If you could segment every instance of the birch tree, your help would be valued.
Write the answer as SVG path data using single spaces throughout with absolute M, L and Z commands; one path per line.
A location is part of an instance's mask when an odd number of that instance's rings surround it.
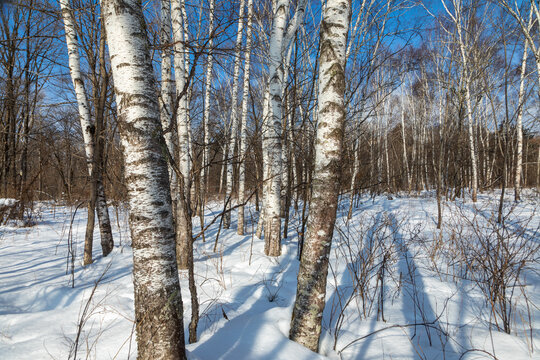
M 192 246 L 192 234 L 184 230 L 192 228 L 187 222 L 191 222 L 190 207 L 190 172 L 189 119 L 188 95 L 184 90 L 187 74 L 186 70 L 185 41 L 185 19 L 183 15 L 184 9 L 184 0 L 171 0 L 171 7 L 172 27 L 174 46 L 174 60 L 176 91 L 176 100 L 175 113 L 178 131 L 178 158 L 180 174 L 179 179 L 179 191 L 183 193 L 183 198 L 187 203 L 186 205 L 178 203 L 177 206 L 176 222 L 177 226 L 177 255 L 179 268 L 184 269 L 188 269 L 188 259 Z
M 320 35 L 318 114 L 318 125 L 315 146 L 315 167 L 312 182 L 312 197 L 306 238 L 303 246 L 299 272 L 296 298 L 291 321 L 290 338 L 314 351 L 318 351 L 321 323 L 325 302 L 328 263 L 337 209 L 339 190 L 339 172 L 345 117 L 344 93 L 345 89 L 345 55 L 351 3 L 347 0 L 328 0 L 324 9 Z
M 522 124 L 524 101 L 526 72 L 528 49 L 528 44 L 526 41 L 524 45 L 521 67 L 520 70 L 520 80 L 518 98 L 518 105 L 516 125 L 517 139 L 516 157 L 515 176 L 514 188 L 515 192 L 515 201 L 519 201 L 521 193 L 521 179 L 522 169 L 523 147 L 523 126 Z M 529 27 L 531 27 L 532 17 L 531 15 L 529 18 Z
M 472 73 L 468 52 L 471 45 L 471 36 L 473 36 L 466 28 L 463 5 L 462 0 L 452 0 L 454 11 L 451 11 L 446 4 L 446 0 L 441 0 L 443 7 L 455 26 L 457 31 L 457 44 L 461 57 L 464 87 L 465 89 L 465 97 L 466 113 L 468 124 L 468 139 L 471 162 L 471 181 L 472 201 L 476 203 L 477 197 L 478 182 L 477 167 L 477 153 L 473 130 L 473 114 L 474 112 L 471 87 L 472 87 Z
M 528 46 L 530 49 L 534 57 L 537 70 L 537 78 L 540 87 L 540 44 L 538 41 L 538 36 L 540 29 L 540 7 L 538 4 L 537 0 L 528 0 L 529 5 L 528 9 L 529 11 L 528 20 L 523 12 L 527 10 L 526 1 L 521 2 L 519 1 L 498 0 L 499 4 L 509 12 L 516 20 L 520 29 L 524 36 Z M 534 27 L 536 24 L 536 30 Z
M 208 51 L 205 75 L 204 112 L 203 113 L 203 154 L 200 181 L 200 210 L 201 228 L 204 228 L 204 210 L 205 198 L 208 187 L 209 161 L 209 153 L 210 133 L 208 123 L 209 123 L 210 109 L 210 100 L 213 64 L 213 47 L 214 15 L 214 0 L 210 0 L 209 5 L 209 20 L 208 33 L 210 37 L 208 41 Z M 204 232 L 203 234 L 203 242 L 204 240 Z
M 161 123 L 163 128 L 165 141 L 169 154 L 175 162 L 176 149 L 174 140 L 175 136 L 173 121 L 173 97 L 175 93 L 174 81 L 172 78 L 172 67 L 171 18 L 171 4 L 170 0 L 161 0 L 161 18 L 160 41 L 162 49 L 161 56 L 161 88 L 160 109 Z M 178 181 L 174 170 L 171 164 L 169 164 L 169 173 L 171 192 L 173 203 L 173 208 L 175 210 L 178 187 Z
M 269 78 L 264 100 L 263 111 L 263 174 L 265 185 L 263 192 L 264 213 L 260 217 L 259 222 L 263 221 L 265 244 L 265 254 L 278 257 L 281 253 L 281 206 L 280 202 L 281 188 L 281 175 L 282 159 L 281 138 L 282 116 L 282 86 L 284 74 L 284 66 L 287 66 L 285 58 L 289 47 L 299 26 L 303 21 L 307 0 L 301 0 L 298 4 L 294 15 L 287 25 L 287 18 L 289 11 L 289 0 L 279 0 L 274 3 L 272 27 L 269 46 Z
M 74 16 L 68 0 L 60 0 L 60 4 L 65 30 L 66 42 L 68 50 L 70 72 L 75 91 L 78 107 L 79 115 L 85 148 L 86 159 L 89 177 L 91 178 L 91 184 L 90 199 L 88 209 L 88 218 L 85 239 L 84 262 L 85 265 L 92 263 L 93 234 L 96 205 L 100 229 L 103 256 L 107 256 L 113 250 L 113 241 L 111 227 L 106 202 L 104 190 L 101 179 L 100 166 L 96 166 L 98 162 L 96 157 L 101 151 L 96 152 L 96 145 L 94 139 L 96 128 L 92 121 L 89 104 L 81 72 L 80 61 L 79 47 L 75 25 Z M 102 135 L 98 132 L 97 136 Z
M 232 100 L 230 116 L 230 127 L 231 129 L 228 149 L 227 164 L 226 194 L 225 199 L 227 206 L 227 210 L 224 215 L 223 225 L 226 230 L 230 227 L 231 219 L 231 209 L 233 185 L 233 166 L 234 152 L 238 129 L 237 103 L 239 83 L 239 78 L 241 58 L 240 54 L 242 42 L 242 38 L 244 22 L 244 10 L 245 4 L 244 0 L 240 0 L 239 16 L 239 21 L 235 46 L 235 57 L 232 88 Z
M 402 148 L 402 152 L 403 162 L 405 166 L 406 176 L 407 190 L 410 195 L 411 189 L 411 177 L 408 160 L 407 153 L 407 147 L 405 127 L 405 108 L 404 99 L 406 98 L 405 94 L 401 94 L 401 118 L 400 116 L 401 123 L 401 132 Z M 404 86 L 403 92 L 407 91 Z M 402 81 L 403 85 L 405 85 L 405 81 Z
M 265 244 L 265 254 L 278 257 L 281 253 L 281 220 L 280 216 L 281 170 L 281 95 L 283 76 L 282 45 L 289 8 L 289 0 L 277 0 L 273 9 L 273 20 L 270 40 L 269 55 L 269 80 L 267 90 L 265 94 L 263 112 L 263 178 L 264 182 L 263 191 L 263 198 L 264 209 L 260 216 L 259 222 L 263 225 Z
M 185 359 L 182 303 L 175 252 L 175 239 L 167 164 L 162 154 L 163 136 L 161 125 L 156 83 L 153 72 L 141 1 L 136 0 L 100 0 L 107 35 L 118 110 L 118 120 L 125 165 L 125 180 L 128 193 L 130 213 L 129 220 L 133 252 L 133 277 L 138 355 L 138 359 Z
M 244 69 L 243 87 L 240 135 L 240 156 L 239 179 L 238 201 L 240 205 L 238 212 L 238 222 L 237 231 L 238 235 L 244 235 L 245 209 L 244 205 L 245 199 L 245 176 L 248 144 L 247 143 L 247 121 L 248 109 L 249 87 L 249 83 L 251 63 L 252 35 L 252 29 L 253 7 L 252 0 L 248 0 L 248 17 L 246 39 L 246 47 Z

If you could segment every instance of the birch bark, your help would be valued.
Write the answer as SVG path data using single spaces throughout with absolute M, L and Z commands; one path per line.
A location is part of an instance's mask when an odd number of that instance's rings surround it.
M 202 206 L 203 206 L 208 185 L 209 147 L 210 137 L 209 132 L 208 121 L 210 113 L 210 94 L 212 78 L 213 60 L 213 37 L 214 15 L 214 0 L 210 0 L 209 7 L 209 24 L 208 33 L 210 37 L 208 43 L 208 52 L 206 68 L 205 85 L 204 105 L 203 124 L 204 138 L 203 161 L 201 181 L 200 185 L 202 194 L 201 198 Z
M 359 156 L 358 145 L 359 141 L 358 137 L 354 140 L 353 149 L 353 153 L 354 159 L 353 168 L 350 187 L 350 201 L 348 214 L 347 218 L 349 221 L 352 217 L 352 215 L 354 204 L 355 191 L 356 185 L 356 178 L 358 174 L 359 170 Z M 359 135 L 354 135 L 357 136 Z
M 187 203 L 188 207 L 183 204 L 177 204 L 176 224 L 177 228 L 176 253 L 179 269 L 187 269 L 192 246 L 192 237 L 190 232 L 185 230 L 192 228 L 186 221 L 191 221 L 191 215 L 183 213 L 190 210 L 190 188 L 189 184 L 190 180 L 190 158 L 189 135 L 189 125 L 188 94 L 184 90 L 187 75 L 186 71 L 185 42 L 185 30 L 182 12 L 184 7 L 183 0 L 171 0 L 171 9 L 172 27 L 174 46 L 174 60 L 176 91 L 176 117 L 178 133 L 178 156 L 180 175 L 178 181 L 179 190 L 184 192 L 183 196 L 178 197 L 179 202 L 181 198 Z
M 405 109 L 404 100 L 405 96 L 401 95 L 401 132 L 403 148 L 403 154 L 402 154 L 405 167 L 408 193 L 410 194 L 411 190 L 411 175 L 410 173 L 408 160 L 407 153 L 406 134 L 405 131 Z
M 92 123 L 90 109 L 87 98 L 86 90 L 85 90 L 80 67 L 79 45 L 75 28 L 75 22 L 72 11 L 70 7 L 69 0 L 60 0 L 60 5 L 64 22 L 66 40 L 68 51 L 70 72 L 75 91 L 85 148 L 87 167 L 91 175 L 93 167 L 94 141 L 93 136 L 94 128 Z
M 66 41 L 68 52 L 70 72 L 75 91 L 78 107 L 79 115 L 83 137 L 88 173 L 91 179 L 91 191 L 88 209 L 89 210 L 87 226 L 85 238 L 84 263 L 86 265 L 92 263 L 93 234 L 94 227 L 95 211 L 97 206 L 98 217 L 100 228 L 101 240 L 103 252 L 103 256 L 107 256 L 112 250 L 113 246 L 112 234 L 103 186 L 100 181 L 102 175 L 94 172 L 101 170 L 95 166 L 95 143 L 94 139 L 95 131 L 95 127 L 92 122 L 90 109 L 80 67 L 79 45 L 75 25 L 75 20 L 70 5 L 69 0 L 60 0 L 60 4 L 65 30 Z
M 517 21 L 530 49 L 534 56 L 537 70 L 537 77 L 540 86 L 540 46 L 537 46 L 538 42 L 534 37 L 540 30 L 540 8 L 537 3 L 537 1 L 530 0 L 529 17 L 529 21 L 525 22 L 525 18 L 519 10 L 527 8 L 522 6 L 522 2 L 516 1 L 499 0 L 499 2 Z M 536 24 L 537 29 L 533 31 L 533 25 Z M 533 15 L 537 19 L 532 21 Z M 538 95 L 540 96 L 540 91 Z
M 317 138 L 315 144 L 315 166 L 312 184 L 313 188 L 308 225 L 307 235 L 303 246 L 298 279 L 297 293 L 291 323 L 290 338 L 314 351 L 318 350 L 322 316 L 325 304 L 326 284 L 328 269 L 328 259 L 330 251 L 337 209 L 339 190 L 339 172 L 345 115 L 344 93 L 345 89 L 345 55 L 351 3 L 347 0 L 328 0 L 323 12 L 320 35 L 320 52 Z
M 464 38 L 463 30 L 464 22 L 462 15 L 462 0 L 453 0 L 455 15 L 448 8 L 444 0 L 442 0 L 442 4 L 446 12 L 450 16 L 456 27 L 458 36 L 457 40 L 462 62 L 465 86 L 465 101 L 467 114 L 468 126 L 469 149 L 471 160 L 471 179 L 472 201 L 476 203 L 477 199 L 478 178 L 477 173 L 477 154 L 473 130 L 473 112 L 471 88 L 471 71 L 469 68 L 469 64 L 467 52 L 467 38 Z
M 251 58 L 252 38 L 252 25 L 253 9 L 252 0 L 248 0 L 248 17 L 246 39 L 246 46 L 243 85 L 242 106 L 240 137 L 240 156 L 239 179 L 238 202 L 241 204 L 238 211 L 238 222 L 237 231 L 238 235 L 244 235 L 245 211 L 244 202 L 246 201 L 245 196 L 245 174 L 247 157 L 246 157 L 248 145 L 247 142 L 247 119 L 248 111 L 249 85 Z
M 270 42 L 269 57 L 269 81 L 265 99 L 265 104 L 263 114 L 263 133 L 264 173 L 263 178 L 266 190 L 262 192 L 264 196 L 264 211 L 263 224 L 265 243 L 265 254 L 271 256 L 279 256 L 281 252 L 281 220 L 280 216 L 281 174 L 281 112 L 282 102 L 281 96 L 283 76 L 283 66 L 282 47 L 289 7 L 289 0 L 278 0 L 275 4 Z
M 105 34 L 103 29 L 101 34 L 99 56 L 99 81 L 95 78 L 93 92 L 95 112 L 95 126 L 96 130 L 94 159 L 95 173 L 94 179 L 96 191 L 96 207 L 100 230 L 102 252 L 103 256 L 107 256 L 113 249 L 114 245 L 111 226 L 103 180 L 104 158 L 104 123 L 108 84 L 109 84 L 109 74 L 107 71 L 105 57 Z M 98 82 L 100 87 L 98 92 Z
M 163 140 L 156 84 L 153 72 L 141 1 L 136 0 L 100 0 L 105 27 L 109 41 L 109 50 L 119 115 L 118 120 L 125 165 L 125 179 L 128 192 L 130 211 L 129 221 L 133 248 L 133 277 L 138 355 L 138 359 L 185 359 L 185 353 L 181 295 L 175 255 L 174 230 L 167 165 L 162 153 Z
M 298 3 L 294 16 L 289 23 L 286 29 L 289 10 L 289 0 L 276 0 L 274 4 L 273 21 L 270 40 L 269 53 L 269 80 L 265 96 L 263 112 L 263 179 L 265 184 L 264 199 L 264 215 L 263 220 L 265 244 L 265 254 L 271 256 L 279 256 L 281 252 L 281 203 L 280 205 L 282 156 L 281 141 L 282 87 L 284 73 L 285 55 L 298 27 L 303 21 L 307 1 L 303 0 Z
M 175 135 L 173 123 L 173 97 L 175 93 L 174 81 L 172 78 L 172 59 L 171 24 L 171 0 L 161 0 L 161 18 L 160 41 L 162 49 L 161 56 L 161 93 L 160 110 L 161 122 L 163 129 L 165 142 L 169 153 L 173 162 L 176 157 L 176 148 L 174 138 Z M 176 174 L 171 164 L 168 165 L 171 194 L 173 201 L 173 209 L 175 209 L 178 190 Z
M 516 124 L 517 140 L 516 158 L 515 179 L 514 190 L 515 188 L 515 201 L 519 201 L 521 192 L 521 180 L 522 166 L 523 138 L 522 121 L 524 101 L 525 85 L 525 78 L 528 48 L 528 44 L 524 43 L 524 48 L 521 67 L 520 82 L 518 98 L 518 111 Z M 532 17 L 528 20 L 531 21 Z
M 242 38 L 244 23 L 244 12 L 245 4 L 244 0 L 240 0 L 239 21 L 236 40 L 235 51 L 235 58 L 232 89 L 232 97 L 230 118 L 231 130 L 229 142 L 227 161 L 227 169 L 226 192 L 225 200 L 227 205 L 224 216 L 223 226 L 226 230 L 230 227 L 231 219 L 232 197 L 233 187 L 233 173 L 234 153 L 239 125 L 237 113 L 237 106 L 239 83 L 239 78 L 241 58 L 240 53 L 242 42 Z

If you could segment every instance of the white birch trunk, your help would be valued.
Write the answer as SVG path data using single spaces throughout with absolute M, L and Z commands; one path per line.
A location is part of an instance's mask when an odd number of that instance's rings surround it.
M 171 24 L 171 7 L 170 0 L 161 0 L 161 23 L 160 40 L 162 48 L 161 59 L 161 99 L 160 104 L 161 122 L 164 132 L 164 138 L 169 153 L 173 162 L 176 157 L 176 148 L 174 140 L 175 133 L 173 123 L 173 97 L 175 93 L 174 81 L 172 78 L 172 59 Z M 178 187 L 176 174 L 171 164 L 168 165 L 171 191 L 171 195 L 173 199 L 177 199 L 177 195 Z M 173 201 L 173 206 L 175 206 L 176 201 Z
M 224 215 L 223 226 L 226 229 L 230 228 L 231 218 L 232 198 L 233 186 L 233 173 L 234 153 L 239 124 L 237 112 L 237 104 L 239 84 L 239 78 L 241 59 L 240 53 L 242 42 L 242 38 L 244 22 L 244 12 L 245 4 L 244 0 L 240 0 L 239 21 L 236 40 L 235 51 L 235 58 L 232 89 L 231 108 L 230 116 L 231 132 L 229 142 L 227 161 L 227 171 L 226 192 L 225 201 L 227 202 L 226 211 Z
M 64 23 L 66 40 L 68 51 L 70 72 L 74 88 L 78 106 L 79 115 L 85 148 L 86 160 L 89 175 L 91 175 L 93 169 L 94 143 L 93 132 L 94 127 L 91 119 L 91 115 L 80 67 L 80 63 L 79 46 L 75 26 L 74 16 L 70 7 L 69 0 L 60 0 L 60 6 L 62 10 L 62 14 Z
M 266 179 L 268 166 L 268 147 L 267 140 L 264 133 L 268 131 L 267 126 L 267 120 L 265 114 L 269 102 L 268 98 L 269 96 L 268 92 L 265 92 L 265 96 L 263 102 L 263 112 L 262 127 L 262 156 L 263 160 L 262 169 L 262 191 L 261 202 L 262 206 L 260 211 L 257 225 L 256 230 L 256 235 L 260 240 L 262 237 L 263 225 L 266 217 L 265 212 L 267 200 L 267 195 L 269 192 L 269 183 Z
M 229 142 L 227 138 L 222 148 L 222 157 L 220 173 L 219 182 L 219 189 L 218 194 L 221 195 L 223 190 L 223 186 L 226 181 L 226 172 L 227 168 L 226 163 L 227 165 L 228 145 Z M 230 130 L 230 126 L 228 126 L 226 132 L 226 134 L 228 134 Z
M 302 250 L 296 297 L 291 321 L 290 338 L 316 352 L 318 351 L 321 323 L 325 303 L 328 263 L 338 203 L 339 187 L 339 168 L 341 164 L 341 152 L 345 119 L 344 93 L 345 89 L 345 55 L 351 3 L 347 0 L 328 0 L 323 12 L 323 18 L 321 26 L 318 107 L 318 126 L 315 147 L 315 168 L 312 182 L 313 186 L 307 233 Z
M 266 165 L 264 170 L 263 179 L 266 184 L 264 194 L 264 218 L 263 222 L 265 243 L 265 254 L 271 256 L 279 256 L 281 252 L 281 225 L 280 210 L 282 150 L 281 145 L 281 135 L 282 85 L 284 68 L 282 52 L 287 16 L 289 12 L 289 0 L 277 0 L 274 11 L 269 53 L 269 78 L 268 89 L 266 93 L 266 105 L 263 110 L 263 150 L 266 154 L 264 161 Z
M 287 96 L 288 101 L 287 102 L 286 116 L 282 118 L 282 160 L 281 185 L 282 183 L 280 198 L 281 203 L 280 207 L 281 217 L 285 217 L 289 209 L 285 209 L 287 201 L 287 194 L 289 183 L 289 152 L 288 129 L 287 131 L 291 110 L 290 100 Z M 282 84 L 282 100 L 286 95 L 286 91 L 289 74 L 289 67 L 290 59 L 292 54 L 293 46 L 290 46 L 285 59 L 284 68 L 284 74 Z
M 188 212 L 192 214 L 191 203 L 191 199 L 195 197 L 195 187 L 192 186 L 192 177 L 191 173 L 192 167 L 192 163 L 191 159 L 195 157 L 193 153 L 190 111 L 189 106 L 192 96 L 192 84 L 189 84 L 186 91 L 185 108 L 186 120 L 187 142 L 187 166 L 185 170 L 189 175 L 186 176 L 184 180 L 184 185 L 186 188 L 185 200 L 186 198 Z M 181 0 L 182 19 L 184 43 L 189 44 L 189 33 L 188 18 L 186 10 L 185 0 Z M 188 80 L 188 75 L 190 71 L 190 57 L 189 52 L 185 46 L 184 49 L 184 74 L 185 80 L 184 84 L 186 84 Z
M 213 61 L 213 38 L 214 16 L 214 0 L 210 0 L 209 7 L 209 24 L 208 33 L 210 37 L 208 44 L 208 54 L 206 68 L 205 86 L 204 105 L 203 123 L 204 139 L 203 159 L 202 168 L 203 168 L 200 187 L 202 193 L 201 200 L 205 201 L 205 194 L 208 189 L 209 159 L 209 152 L 210 134 L 208 125 L 208 121 L 210 113 L 210 98 L 212 77 Z
M 70 72 L 76 96 L 80 121 L 84 144 L 88 174 L 92 181 L 91 192 L 89 206 L 89 215 L 88 219 L 85 243 L 84 260 L 85 265 L 92 263 L 93 232 L 94 228 L 94 216 L 93 211 L 97 210 L 99 224 L 103 251 L 103 256 L 107 256 L 114 246 L 113 241 L 104 189 L 101 181 L 96 181 L 101 179 L 101 174 L 94 174 L 94 171 L 102 171 L 98 168 L 94 168 L 95 144 L 94 137 L 95 127 L 92 121 L 88 100 L 81 73 L 80 64 L 79 45 L 75 28 L 75 20 L 68 0 L 60 0 L 60 5 L 64 24 Z
M 189 119 L 188 99 L 189 95 L 187 91 L 182 94 L 186 83 L 187 72 L 186 65 L 186 50 L 184 44 L 186 37 L 183 18 L 184 0 L 171 0 L 172 8 L 172 26 L 174 46 L 174 58 L 175 76 L 177 101 L 179 102 L 177 106 L 177 122 L 179 142 L 178 154 L 179 156 L 179 168 L 184 180 L 185 191 L 189 193 L 188 180 L 190 171 L 189 132 Z
M 183 213 L 190 208 L 179 203 L 180 199 L 184 199 L 189 206 L 190 188 L 190 160 L 189 131 L 188 92 L 184 89 L 186 85 L 186 60 L 184 43 L 185 41 L 185 30 L 182 12 L 184 7 L 184 0 L 171 0 L 171 7 L 172 27 L 174 46 L 174 59 L 176 90 L 176 117 L 178 133 L 178 158 L 180 174 L 179 183 L 179 190 L 185 193 L 178 198 L 176 220 L 177 230 L 176 249 L 178 265 L 179 269 L 187 269 L 189 255 L 192 244 L 191 234 L 188 234 L 185 230 L 189 226 L 184 222 L 191 221 L 191 215 Z
M 499 0 L 499 3 L 505 7 L 509 12 L 518 22 L 520 28 L 526 40 L 529 47 L 534 55 L 537 71 L 538 82 L 540 86 L 540 46 L 537 46 L 537 42 L 533 35 L 536 34 L 540 31 L 540 8 L 536 1 L 530 0 L 529 18 L 527 23 L 521 15 L 520 10 L 522 2 L 516 1 Z M 537 29 L 533 31 L 533 25 L 536 23 Z M 533 18 L 533 14 L 536 19 L 535 21 Z
M 467 48 L 466 40 L 463 35 L 463 30 L 464 22 L 462 18 L 462 0 L 453 0 L 454 10 L 454 15 L 442 0 L 442 4 L 446 12 L 452 19 L 457 29 L 457 40 L 462 62 L 465 85 L 465 99 L 468 124 L 469 147 L 471 160 L 471 183 L 472 201 L 477 202 L 477 190 L 478 186 L 477 169 L 477 153 L 474 139 L 473 126 L 473 111 L 471 95 L 471 72 L 468 67 Z
M 466 92 L 465 96 L 466 98 L 467 112 L 468 126 L 469 144 L 471 160 L 471 165 L 472 177 L 471 179 L 472 201 L 475 202 L 477 201 L 477 189 L 478 185 L 477 172 L 477 166 L 476 147 L 474 139 L 473 126 L 473 119 L 472 112 L 473 112 L 469 79 L 468 70 L 464 68 L 465 74 L 466 88 Z M 466 62 L 466 58 L 463 54 L 464 63 L 465 67 L 467 66 Z M 461 45 L 460 48 L 464 48 Z M 462 54 L 464 51 L 462 49 Z
M 288 138 L 290 151 L 291 173 L 290 187 L 291 189 L 291 199 L 295 198 L 295 211 L 296 209 L 296 194 L 295 190 L 297 182 L 296 159 L 295 151 L 294 146 L 294 124 L 292 116 L 288 117 L 289 125 Z M 293 103 L 296 104 L 296 98 Z M 295 94 L 296 97 L 296 91 Z
M 518 98 L 518 110 L 516 126 L 517 138 L 516 160 L 515 179 L 515 201 L 520 201 L 521 185 L 522 161 L 523 141 L 522 119 L 524 103 L 525 83 L 526 64 L 527 60 L 528 46 L 525 42 L 521 66 L 520 83 Z
M 265 97 L 265 104 L 263 108 L 263 180 L 266 185 L 264 201 L 264 223 L 265 253 L 270 256 L 279 256 L 281 252 L 281 205 L 280 201 L 281 189 L 281 178 L 282 156 L 281 141 L 282 87 L 285 62 L 285 55 L 294 37 L 295 32 L 303 21 L 307 1 L 303 0 L 298 3 L 294 16 L 286 29 L 286 22 L 289 11 L 289 0 L 276 0 L 273 4 L 273 22 L 270 40 L 269 59 L 269 81 Z
M 175 256 L 174 230 L 167 165 L 162 153 L 163 138 L 156 84 L 153 71 L 141 2 L 136 0 L 100 0 L 107 35 L 119 115 L 118 120 L 125 165 L 125 180 L 127 186 L 130 210 L 129 219 L 133 251 L 133 277 L 138 355 L 138 359 L 185 359 L 181 293 Z
M 247 155 L 247 120 L 248 110 L 249 88 L 250 69 L 251 63 L 252 33 L 252 25 L 253 9 L 252 0 L 248 0 L 248 15 L 246 48 L 244 70 L 242 105 L 240 139 L 240 145 L 239 149 L 240 155 L 239 180 L 238 203 L 242 204 L 246 201 L 245 190 L 245 175 Z M 244 235 L 245 211 L 245 206 L 240 204 L 238 212 L 238 222 L 237 231 L 238 235 Z
M 407 189 L 409 194 L 410 194 L 411 188 L 411 175 L 410 173 L 408 160 L 407 153 L 406 139 L 405 128 L 405 114 L 404 97 L 402 94 L 401 99 L 401 130 L 403 149 L 403 158 L 405 166 L 406 175 L 407 183 Z
M 350 201 L 348 215 L 347 219 L 349 220 L 351 219 L 354 205 L 354 201 L 356 184 L 356 178 L 358 174 L 359 170 L 359 150 L 358 148 L 359 140 L 357 137 L 354 142 L 353 149 L 354 159 L 353 168 L 350 187 Z

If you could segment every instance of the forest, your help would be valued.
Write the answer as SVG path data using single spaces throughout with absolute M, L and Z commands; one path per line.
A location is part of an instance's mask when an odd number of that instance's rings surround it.
M 540 351 L 540 3 L 535 0 L 0 0 L 0 358 L 5 359 L 451 359 L 536 359 Z

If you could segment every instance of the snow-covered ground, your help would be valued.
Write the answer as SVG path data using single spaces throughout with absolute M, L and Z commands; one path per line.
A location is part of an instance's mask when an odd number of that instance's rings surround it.
M 343 200 L 339 211 L 330 263 L 320 354 L 316 354 L 288 340 L 289 323 L 296 291 L 297 253 L 300 214 L 293 210 L 288 239 L 283 239 L 283 250 L 280 258 L 269 258 L 263 255 L 263 241 L 251 235 L 257 215 L 252 207 L 247 212 L 247 236 L 237 236 L 235 213 L 231 230 L 221 230 L 214 253 L 219 220 L 207 231 L 205 244 L 199 238 L 195 244 L 195 269 L 201 312 L 198 342 L 187 346 L 190 359 L 525 359 L 540 359 L 540 283 L 539 244 L 540 200 L 531 194 L 516 206 L 509 200 L 506 205 L 506 233 L 496 226 L 497 194 L 481 195 L 477 205 L 459 201 L 445 203 L 443 232 L 436 231 L 437 205 L 431 193 L 416 197 L 362 198 L 351 219 L 347 221 L 348 203 Z M 37 207 L 37 225 L 25 228 L 9 224 L 0 228 L 0 359 L 73 359 L 76 345 L 76 359 L 136 358 L 132 278 L 132 256 L 125 208 L 110 208 L 116 247 L 108 258 L 101 257 L 97 230 L 93 265 L 82 268 L 82 259 L 86 209 L 43 203 Z M 510 334 L 503 333 L 500 312 L 493 311 L 486 293 L 491 278 L 482 269 L 492 263 L 478 256 L 483 243 L 494 249 L 498 234 L 500 239 L 508 236 L 499 252 L 514 255 L 506 257 L 520 270 L 519 283 L 508 270 L 506 295 L 514 305 L 509 313 Z M 190 309 L 187 273 L 181 273 L 186 331 Z M 214 204 L 205 213 L 208 222 L 219 212 L 220 205 Z M 194 218 L 194 234 L 199 230 L 199 220 Z

